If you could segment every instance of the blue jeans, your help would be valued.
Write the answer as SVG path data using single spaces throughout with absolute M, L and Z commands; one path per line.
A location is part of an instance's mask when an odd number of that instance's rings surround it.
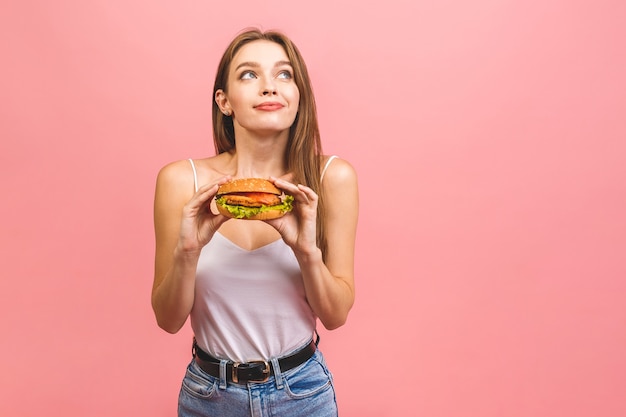
M 318 350 L 306 363 L 285 372 L 280 371 L 277 360 L 273 359 L 274 374 L 266 382 L 258 383 L 236 384 L 227 382 L 224 370 L 221 378 L 213 377 L 202 370 L 193 359 L 188 366 L 179 394 L 178 417 L 246 417 L 336 417 L 338 412 L 332 376 L 327 367 L 321 352 Z M 224 360 L 221 369 L 225 368 Z

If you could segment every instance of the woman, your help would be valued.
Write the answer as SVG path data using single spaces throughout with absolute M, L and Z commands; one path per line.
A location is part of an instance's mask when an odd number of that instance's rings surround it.
M 337 408 L 332 380 L 314 336 L 317 319 L 329 330 L 344 324 L 354 301 L 354 251 L 358 206 L 357 176 L 351 165 L 342 159 L 322 155 L 314 98 L 305 64 L 295 45 L 281 33 L 249 30 L 236 37 L 226 50 L 219 64 L 214 87 L 213 126 L 216 156 L 203 159 L 174 162 L 164 167 L 158 174 L 155 198 L 156 257 L 152 304 L 159 327 L 176 334 L 190 316 L 194 337 L 194 355 L 183 380 L 179 398 L 179 416 L 233 416 L 256 415 L 289 416 L 336 416 Z M 214 199 L 219 186 L 231 178 L 267 178 L 287 194 L 294 196 L 294 209 L 283 217 L 266 221 L 229 219 L 215 211 Z

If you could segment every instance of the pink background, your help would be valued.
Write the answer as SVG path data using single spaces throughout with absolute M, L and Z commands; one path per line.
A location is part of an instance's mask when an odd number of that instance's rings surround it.
M 92 1 L 6 2 L 0 8 L 1 173 L 0 238 L 0 416 L 173 416 L 181 377 L 190 354 L 190 328 L 173 337 L 156 328 L 149 302 L 153 263 L 152 200 L 156 171 L 170 160 L 211 155 L 210 114 L 212 80 L 221 51 L 239 30 L 251 25 L 282 29 L 296 41 L 308 62 L 318 101 L 325 151 L 350 160 L 360 174 L 361 210 L 357 260 L 357 302 L 345 328 L 322 334 L 322 346 L 335 376 L 342 417 L 417 416 L 442 417 L 475 416 L 626 416 L 626 78 L 626 3 L 618 0 L 471 1 L 321 1 L 309 2 Z

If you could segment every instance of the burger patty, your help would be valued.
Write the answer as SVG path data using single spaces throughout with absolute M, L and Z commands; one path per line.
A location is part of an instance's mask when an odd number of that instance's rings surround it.
M 269 206 L 281 204 L 281 199 L 276 194 L 253 192 L 242 192 L 240 193 L 232 193 L 220 196 L 226 200 L 226 204 L 250 207 L 261 207 L 262 205 Z

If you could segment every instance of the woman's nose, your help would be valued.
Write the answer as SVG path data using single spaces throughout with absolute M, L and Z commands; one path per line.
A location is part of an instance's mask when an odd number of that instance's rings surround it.
M 276 86 L 274 82 L 271 78 L 267 78 L 264 83 L 262 89 L 262 95 L 265 96 L 272 95 L 276 95 L 277 91 Z

